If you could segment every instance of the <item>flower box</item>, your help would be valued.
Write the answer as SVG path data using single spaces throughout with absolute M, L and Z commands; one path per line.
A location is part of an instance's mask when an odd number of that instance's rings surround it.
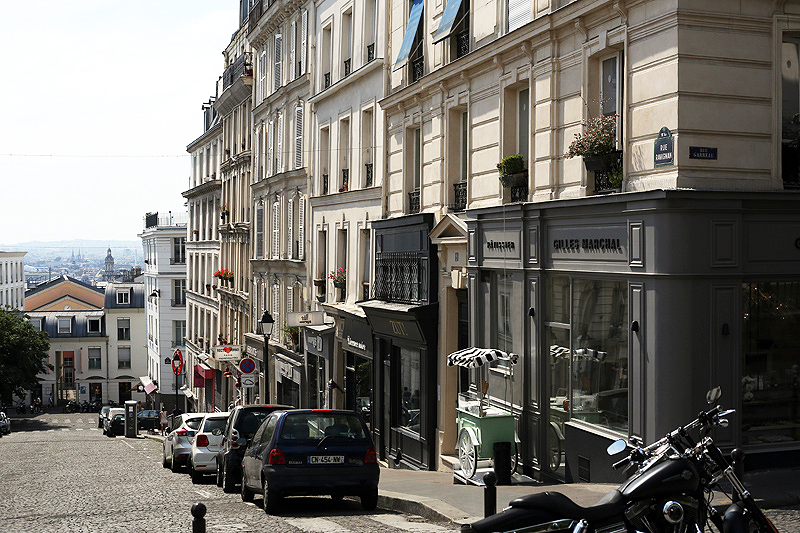
M 528 175 L 527 171 L 523 171 L 518 173 L 508 174 L 504 174 L 500 176 L 500 180 L 503 187 L 517 187 L 526 186 L 528 183 Z
M 583 160 L 586 170 L 595 172 L 602 171 L 608 171 L 615 167 L 621 166 L 620 162 L 622 151 L 613 151 L 611 152 L 602 154 L 586 155 L 583 156 Z

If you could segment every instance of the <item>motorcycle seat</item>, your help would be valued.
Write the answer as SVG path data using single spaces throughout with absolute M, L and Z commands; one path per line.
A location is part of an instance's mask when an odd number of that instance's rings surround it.
M 528 495 L 512 500 L 509 505 L 513 508 L 526 509 L 547 509 L 555 515 L 576 520 L 585 519 L 591 522 L 603 520 L 623 514 L 625 499 L 618 489 L 614 489 L 608 493 L 596 503 L 588 507 L 582 507 L 563 494 L 558 492 L 547 491 L 542 493 Z

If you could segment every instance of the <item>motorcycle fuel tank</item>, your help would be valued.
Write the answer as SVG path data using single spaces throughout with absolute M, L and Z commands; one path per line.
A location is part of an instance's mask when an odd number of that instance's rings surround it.
M 630 479 L 619 489 L 627 500 L 637 500 L 647 498 L 654 498 L 671 495 L 677 493 L 685 493 L 697 490 L 699 483 L 699 474 L 694 464 L 684 457 L 677 459 L 670 459 L 657 465 Z

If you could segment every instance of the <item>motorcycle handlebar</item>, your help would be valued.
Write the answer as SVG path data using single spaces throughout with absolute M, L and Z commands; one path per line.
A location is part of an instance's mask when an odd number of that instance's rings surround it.
M 623 459 L 612 464 L 612 469 L 617 470 L 625 466 L 631 462 L 631 459 L 629 455 L 628 457 L 624 458 Z

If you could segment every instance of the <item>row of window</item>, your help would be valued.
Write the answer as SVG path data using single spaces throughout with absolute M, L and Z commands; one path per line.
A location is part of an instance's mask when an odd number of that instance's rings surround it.
M 76 351 L 56 351 L 55 353 L 57 364 L 61 361 L 60 370 L 63 381 L 70 382 L 74 381 L 75 372 L 83 372 L 80 351 L 76 359 Z M 87 370 L 102 370 L 102 356 L 101 347 L 90 347 L 87 348 Z M 117 369 L 131 369 L 131 346 L 119 346 L 117 352 Z
M 289 147 L 284 145 L 284 139 L 290 132 L 294 143 L 293 148 L 294 156 L 290 169 L 299 169 L 303 167 L 303 135 L 304 105 L 301 101 L 294 108 L 293 130 L 286 123 L 284 109 L 279 109 L 264 122 L 263 121 L 256 127 L 255 132 L 254 166 L 256 174 L 256 180 L 282 173 L 288 170 L 286 164 L 289 154 Z
M 269 206 L 270 219 L 269 228 L 267 227 L 265 213 L 265 206 L 261 204 L 256 206 L 255 234 L 255 259 L 262 259 L 269 258 L 276 259 L 285 258 L 299 260 L 303 260 L 305 256 L 305 197 L 298 192 L 284 197 L 284 212 L 281 208 L 282 200 L 277 194 Z M 266 234 L 269 230 L 269 256 L 265 255 Z M 285 238 L 285 246 L 282 254 L 282 242 Z
M 258 53 L 258 73 L 256 87 L 256 102 L 260 104 L 270 93 L 275 91 L 283 85 L 284 81 L 289 82 L 305 74 L 307 69 L 308 11 L 303 9 L 302 12 L 295 16 L 289 23 L 289 33 L 286 39 L 288 43 L 288 52 L 284 48 L 284 37 L 282 31 L 279 31 L 266 41 Z M 284 59 L 288 60 L 288 65 L 284 66 Z M 267 75 L 271 70 L 271 76 Z
M 23 282 L 23 263 L 18 261 L 13 262 L 5 261 L 0 263 L 0 284 Z

